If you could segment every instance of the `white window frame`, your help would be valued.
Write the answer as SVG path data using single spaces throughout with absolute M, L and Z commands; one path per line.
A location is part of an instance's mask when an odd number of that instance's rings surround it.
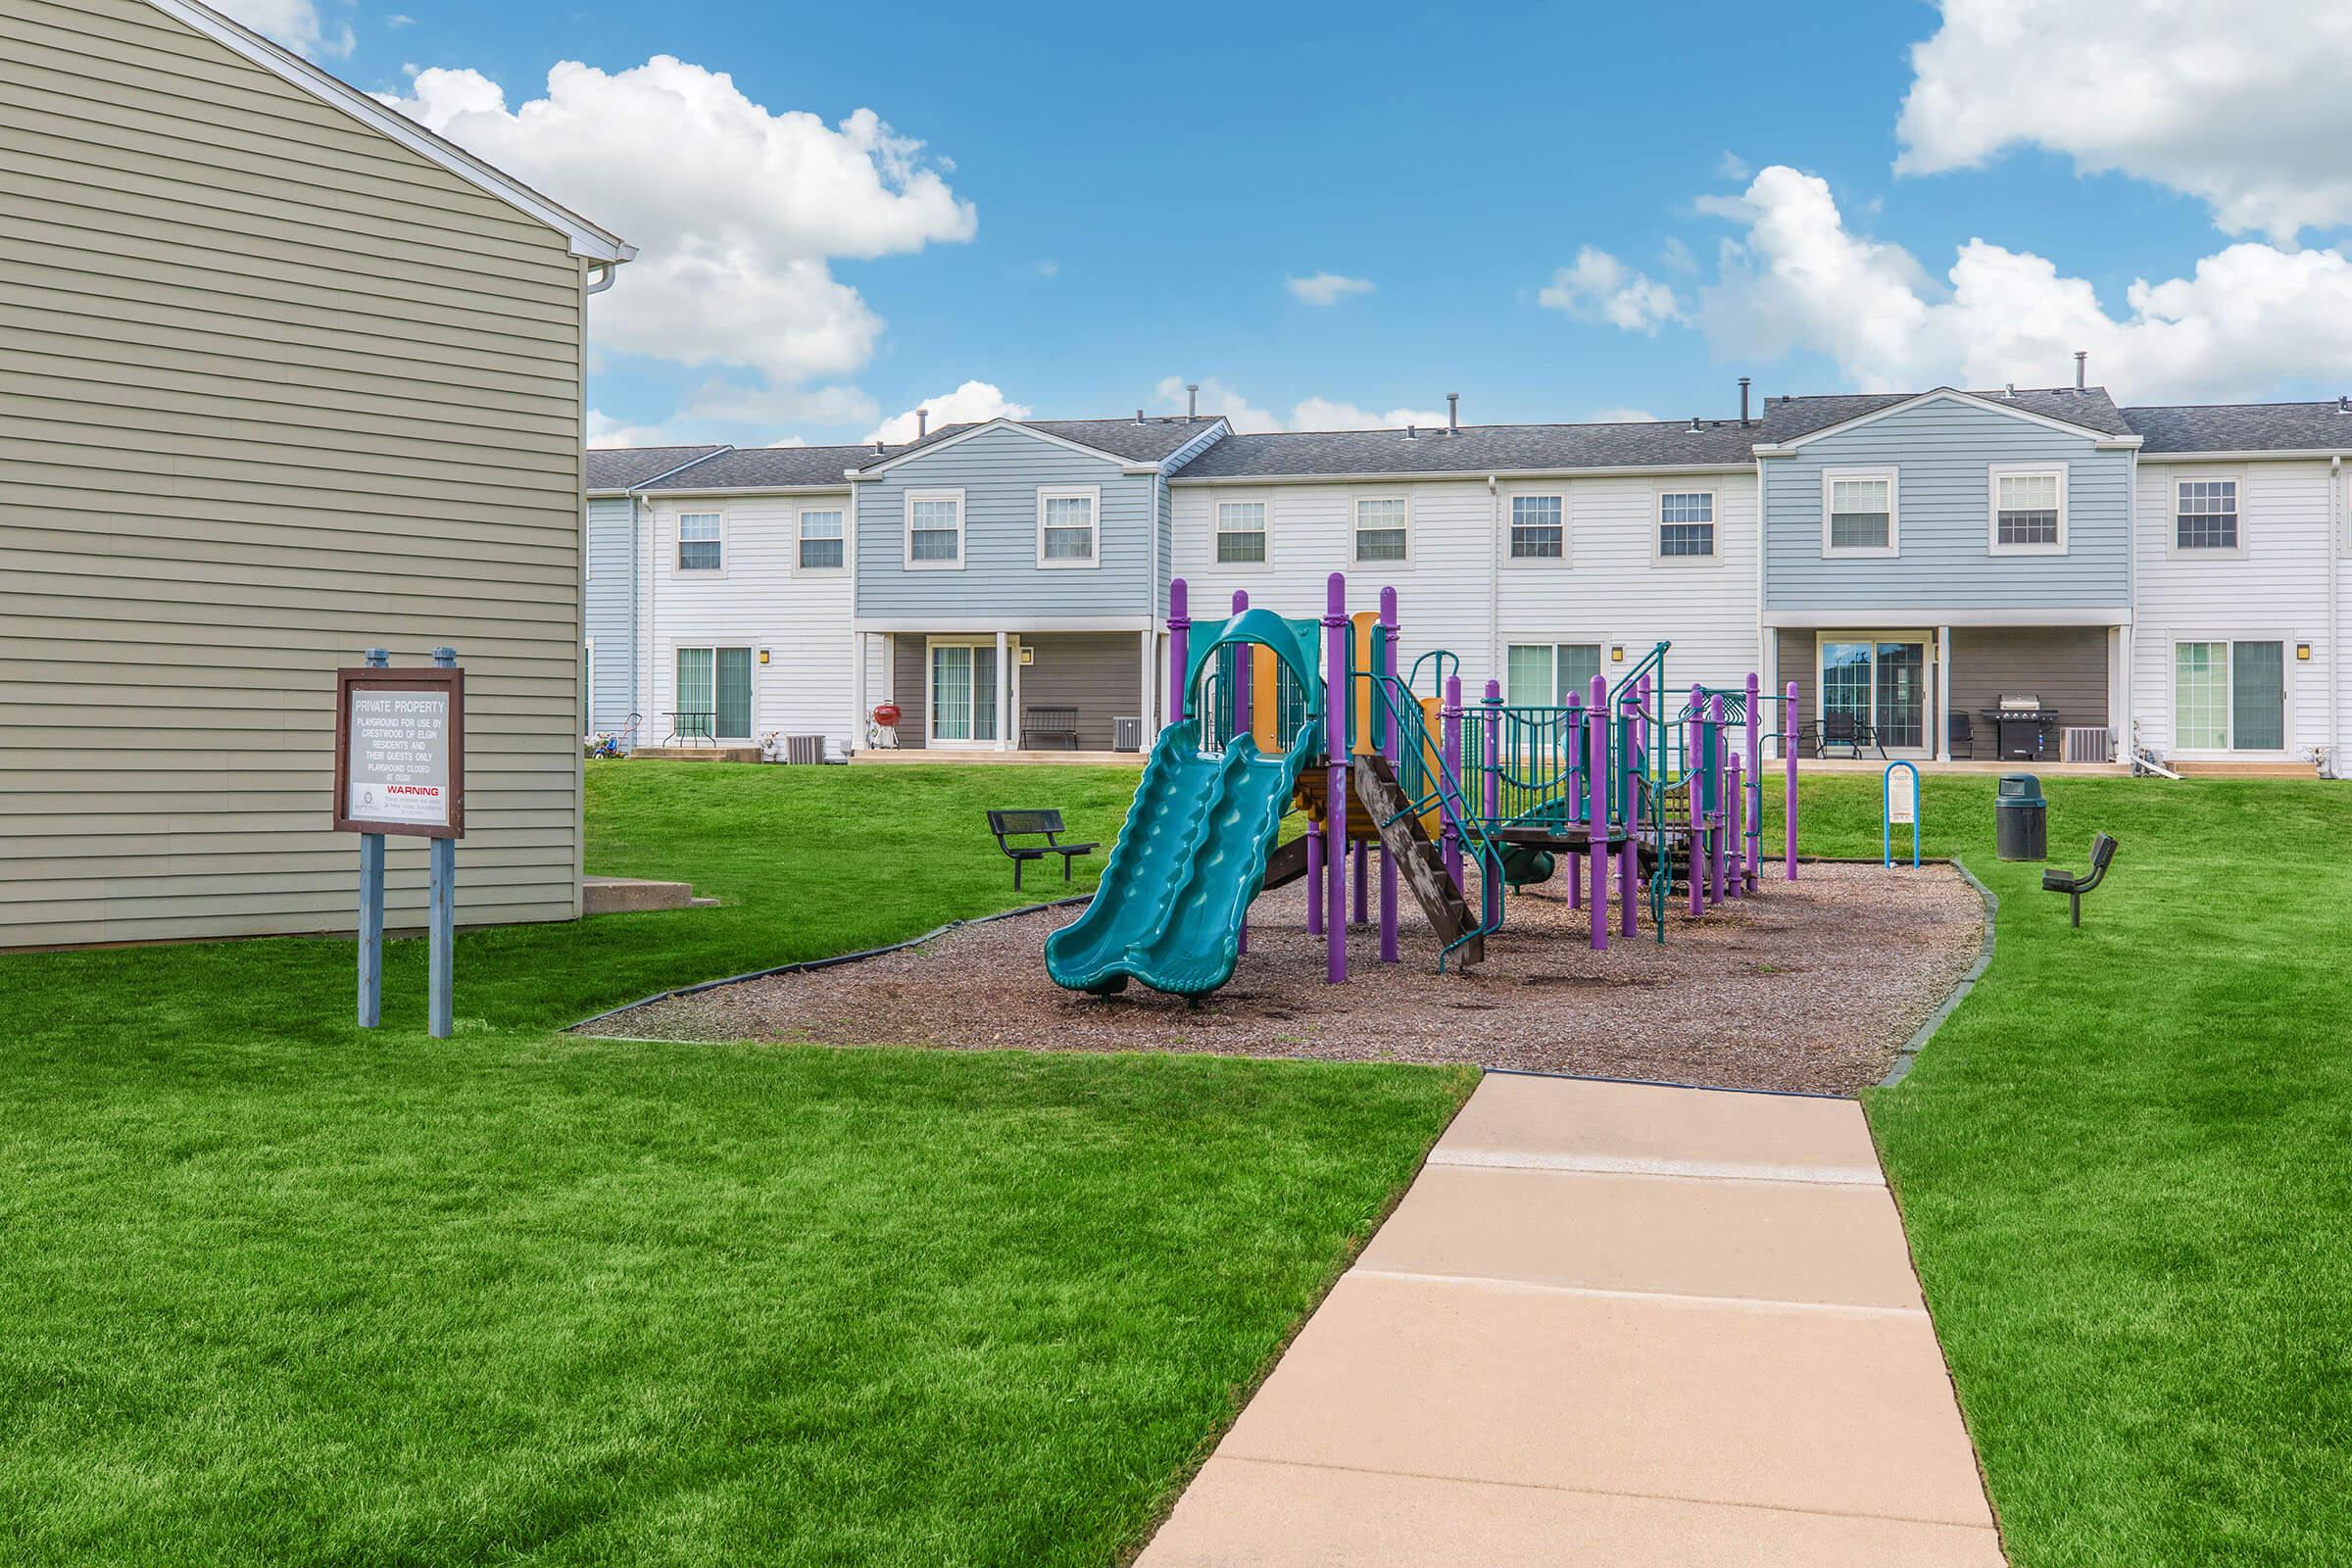
M 2207 469 L 2185 468 L 2176 470 L 2169 476 L 2168 505 L 2164 517 L 2167 556 L 2188 561 L 2221 561 L 2245 560 L 2248 555 L 2249 528 L 2247 476 L 2243 469 Z M 2235 484 L 2236 504 L 2236 544 L 2229 547 L 2184 547 L 2180 544 L 2180 487 L 2185 483 L 2228 482 Z M 2210 639 L 2188 638 L 2191 642 Z
M 2273 628 L 2175 631 L 2166 642 L 2167 729 L 2172 742 L 2168 756 L 2194 760 L 2268 760 L 2300 758 L 2308 754 L 2297 751 L 2297 662 L 2294 652 L 2298 639 L 2295 633 Z M 2282 687 L 2281 715 L 2282 748 L 2276 750 L 2239 750 L 2234 748 L 2236 721 L 2234 699 L 2236 645 L 2247 643 L 2275 643 L 2280 647 Z M 2226 747 L 2221 750 L 2183 746 L 2180 740 L 2179 649 L 2183 644 L 2223 644 L 2231 662 L 2224 674 Z
M 1549 654 L 1551 700 L 1548 704 L 1516 706 L 1565 707 L 1569 696 L 1574 695 L 1582 702 L 1589 698 L 1589 689 L 1581 686 L 1574 694 L 1558 691 L 1559 652 L 1566 647 L 1592 648 L 1596 656 L 1595 672 L 1606 676 L 1610 662 L 1611 640 L 1606 637 L 1590 638 L 1561 634 L 1534 634 L 1505 638 L 1501 676 L 1506 704 L 1511 702 L 1509 690 L 1509 657 L 1514 649 L 1545 648 Z
M 1830 642 L 1873 644 L 1870 679 L 1872 727 L 1880 726 L 1877 645 L 1886 643 L 1918 644 L 1923 648 L 1922 741 L 1918 747 L 1886 746 L 1886 756 L 1898 759 L 1933 759 L 1938 755 L 1938 724 L 1948 736 L 1949 718 L 1940 706 L 1944 700 L 1944 684 L 1938 666 L 1939 643 L 1934 627 L 1893 628 L 1821 629 L 1814 631 L 1810 676 L 1813 685 L 1809 696 L 1817 722 L 1826 715 L 1826 647 Z
M 1212 496 L 1209 566 L 1217 570 L 1239 572 L 1270 570 L 1274 564 L 1275 551 L 1274 528 L 1275 507 L 1271 495 L 1245 494 L 1241 495 L 1224 494 Z M 1262 559 L 1255 562 L 1225 562 L 1220 553 L 1221 540 L 1228 533 L 1222 526 L 1222 509 L 1228 506 L 1257 506 L 1262 510 L 1263 525 L 1259 536 L 1263 546 Z M 1235 536 L 1241 536 L 1247 530 L 1235 530 Z
M 1102 558 L 1102 494 L 1100 486 L 1040 486 L 1037 491 L 1036 565 L 1042 569 L 1099 569 Z M 1081 559 L 1049 559 L 1046 547 L 1047 521 L 1049 503 L 1055 500 L 1085 500 L 1090 504 L 1090 555 Z
M 940 570 L 960 570 L 965 568 L 968 517 L 964 488 L 959 487 L 907 488 L 903 494 L 903 566 L 909 571 Z M 953 502 L 956 508 L 956 554 L 952 561 L 918 561 L 913 554 L 913 511 L 918 502 Z
M 1349 498 L 1349 564 L 1376 567 L 1409 566 L 1413 561 L 1413 512 L 1411 491 L 1383 491 L 1354 494 Z M 1367 560 L 1360 556 L 1360 537 L 1363 530 L 1361 513 L 1365 503 L 1398 502 L 1403 507 L 1402 529 L 1404 536 L 1404 554 L 1399 558 Z
M 1998 464 L 1987 466 L 1987 553 L 1996 557 L 2025 556 L 2065 556 L 2071 543 L 2068 464 Z M 2057 536 L 2055 544 L 2032 544 L 2002 543 L 1999 534 L 2001 481 L 2005 478 L 2055 478 L 2057 494 Z
M 669 573 L 674 577 L 703 581 L 722 580 L 727 576 L 732 560 L 731 537 L 731 518 L 726 508 L 722 506 L 680 507 L 671 515 L 671 547 L 668 560 Z M 702 543 L 710 541 L 688 541 L 684 535 L 684 522 L 688 516 L 715 516 L 718 520 L 719 564 L 709 567 L 691 567 L 681 564 L 683 544 L 690 542 Z
M 795 576 L 835 577 L 847 574 L 851 567 L 850 539 L 852 528 L 852 513 L 847 503 L 826 503 L 796 507 L 792 512 L 791 528 L 792 545 L 790 560 L 790 574 Z M 842 547 L 842 564 L 836 567 L 804 565 L 803 551 L 805 540 L 803 532 L 804 518 L 810 514 L 833 514 L 841 518 L 842 531 L 838 541 Z
M 1574 529 L 1571 521 L 1570 497 L 1566 485 L 1550 488 L 1538 487 L 1506 491 L 1502 498 L 1502 560 L 1512 569 L 1550 569 L 1568 566 L 1573 554 Z M 1513 505 L 1521 499 L 1559 501 L 1560 510 L 1561 549 L 1559 556 L 1522 556 L 1514 553 L 1512 546 Z
M 1900 556 L 1899 470 L 1896 466 L 1825 467 L 1820 470 L 1821 551 L 1823 559 L 1891 559 Z M 1831 542 L 1835 486 L 1839 481 L 1885 481 L 1887 487 L 1887 544 L 1883 547 L 1834 547 Z
M 936 650 L 943 647 L 963 647 L 997 654 L 995 635 L 934 635 L 926 637 L 922 674 L 924 701 L 924 748 L 941 751 L 992 751 L 998 749 L 999 739 L 1006 733 L 1007 713 L 1001 711 L 996 715 L 997 736 L 942 739 L 937 735 L 938 703 L 935 683 Z M 1002 686 L 1008 709 L 1018 703 L 1017 678 L 1007 669 Z M 1017 666 L 1018 645 L 1008 642 L 1005 652 L 1005 659 Z M 999 687 L 993 680 L 990 687 L 993 702 Z M 975 680 L 972 697 L 976 705 L 979 687 Z
M 1653 496 L 1650 542 L 1652 565 L 1666 568 L 1714 567 L 1723 564 L 1721 492 L 1713 486 L 1688 485 L 1659 485 Z M 1663 528 L 1668 525 L 1663 515 L 1663 506 L 1666 496 L 1701 495 L 1709 496 L 1710 551 L 1704 555 L 1668 555 L 1663 550 Z

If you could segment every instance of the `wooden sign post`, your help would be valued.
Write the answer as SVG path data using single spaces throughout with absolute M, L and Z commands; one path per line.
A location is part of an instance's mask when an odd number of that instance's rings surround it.
M 433 667 L 391 668 L 386 650 L 368 650 L 367 666 L 337 670 L 333 827 L 362 834 L 358 1022 L 364 1028 L 380 1023 L 385 835 L 420 836 L 430 840 L 428 1020 L 432 1038 L 448 1038 L 453 1031 L 454 849 L 464 830 L 464 671 L 457 667 L 454 648 L 435 649 Z

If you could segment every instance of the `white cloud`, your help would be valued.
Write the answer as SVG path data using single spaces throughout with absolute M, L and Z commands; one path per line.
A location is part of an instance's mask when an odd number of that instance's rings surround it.
M 390 28 L 401 28 L 414 25 L 416 21 L 414 17 L 404 14 L 395 13 L 386 18 L 385 25 Z
M 665 424 L 630 423 L 592 409 L 587 414 L 586 445 L 593 449 L 620 448 L 679 444 L 691 444 L 696 438 L 680 434 Z
M 1727 149 L 1720 154 L 1715 167 L 1716 173 L 1722 178 L 1736 181 L 1747 179 L 1752 172 L 1750 165 L 1737 154 Z
M 1980 167 L 2010 146 L 2034 145 L 2070 157 L 2082 172 L 2117 172 L 2156 181 L 2206 200 L 2228 232 L 2261 231 L 2285 244 L 2303 227 L 2352 223 L 2352 7 L 2339 0 L 1942 0 L 1941 27 L 1912 51 L 1915 78 L 1898 117 L 1898 172 L 1924 173 Z
M 305 57 L 341 57 L 349 55 L 355 46 L 354 31 L 347 21 L 330 23 L 322 17 L 315 0 L 217 0 L 219 10 L 233 20 Z
M 699 387 L 686 402 L 679 416 L 680 420 L 773 426 L 794 423 L 813 423 L 821 426 L 850 424 L 873 419 L 878 412 L 873 400 L 858 388 L 832 385 L 813 388 L 752 386 L 714 379 Z
M 1630 268 L 1610 254 L 1589 245 L 1581 247 L 1573 266 L 1559 269 L 1538 297 L 1541 304 L 1582 319 L 1599 321 L 1654 335 L 1662 325 L 1682 318 L 1682 308 L 1672 287 Z
M 1763 169 L 1742 197 L 1707 199 L 1701 209 L 1742 224 L 1743 233 L 1724 244 L 1720 279 L 1702 292 L 1699 321 L 1719 357 L 1758 361 L 1801 350 L 1827 355 L 1857 387 L 1878 390 L 1915 389 L 1942 383 L 1976 386 L 2066 384 L 2075 350 L 2089 350 L 2094 376 L 2135 401 L 2239 400 L 2274 395 L 2280 381 L 2337 379 L 2352 357 L 2352 260 L 2335 250 L 2283 251 L 2260 242 L 2237 243 L 2198 262 L 2191 276 L 2129 286 L 2126 316 L 2110 316 L 2087 280 L 2062 275 L 2053 261 L 1974 238 L 1960 248 L 1940 284 L 1903 248 L 1849 231 L 1826 180 L 1781 166 Z
M 1323 271 L 1307 276 L 1291 276 L 1286 279 L 1286 287 L 1295 298 L 1310 306 L 1326 307 L 1335 305 L 1346 296 L 1374 292 L 1375 285 L 1368 279 Z
M 987 421 L 998 417 L 1024 419 L 1031 416 L 1030 407 L 1008 401 L 995 384 L 969 379 L 951 392 L 920 400 L 916 410 L 907 410 L 885 420 L 863 438 L 895 444 L 915 440 L 918 426 L 917 409 L 928 414 L 928 429 L 935 431 L 950 424 Z
M 1045 258 L 1030 265 L 1029 271 L 1039 279 L 1053 279 L 1058 274 L 1058 261 Z
M 1298 430 L 1350 430 L 1401 428 L 1409 424 L 1425 429 L 1446 427 L 1446 417 L 1444 412 L 1400 407 L 1381 412 L 1319 397 L 1311 397 L 1294 406 L 1290 427 Z
M 1679 237 L 1669 236 L 1661 248 L 1660 261 L 1672 270 L 1686 274 L 1695 273 L 1698 270 L 1698 261 L 1689 246 Z
M 1629 408 L 1617 407 L 1596 410 L 1585 415 L 1583 422 L 1602 423 L 1611 422 L 1655 422 L 1658 417 L 1649 412 Z
M 1226 386 L 1213 376 L 1200 382 L 1199 412 L 1204 416 L 1225 417 L 1237 433 L 1261 433 L 1284 428 L 1281 419 L 1269 411 L 1252 406 L 1242 394 Z M 1183 413 L 1188 407 L 1184 378 L 1170 375 L 1160 380 L 1154 388 L 1155 407 L 1160 413 Z
M 931 243 L 969 240 L 977 229 L 975 209 L 956 197 L 915 141 L 899 135 L 868 109 L 831 125 L 804 112 L 773 113 L 742 94 L 728 75 L 661 55 L 616 74 L 569 61 L 550 70 L 545 96 L 509 110 L 501 85 L 470 70 L 425 70 L 391 105 L 643 247 L 613 289 L 593 299 L 591 324 L 599 347 L 691 365 L 756 368 L 779 388 L 855 371 L 868 361 L 884 324 L 856 290 L 832 277 L 829 262 L 916 251 Z

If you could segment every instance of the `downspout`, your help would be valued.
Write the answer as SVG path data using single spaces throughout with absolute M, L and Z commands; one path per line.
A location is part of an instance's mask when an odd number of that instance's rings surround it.
M 1492 677 L 1501 677 L 1501 662 L 1499 593 L 1500 564 L 1503 538 L 1497 475 L 1491 473 L 1487 478 L 1490 494 L 1490 564 L 1488 671 Z M 1567 503 L 1564 495 L 1562 522 L 1565 541 L 1569 522 Z
M 2330 534 L 2328 542 L 2328 632 L 2325 653 L 2328 662 L 2328 710 L 2327 776 L 2339 778 L 2344 772 L 2341 745 L 2342 697 L 2341 677 L 2345 660 L 2340 637 L 2340 608 L 2341 580 L 2345 571 L 2346 497 L 2342 455 L 2330 459 Z
M 589 269 L 591 279 L 584 287 L 584 295 L 590 296 L 601 293 L 610 288 L 616 279 L 617 271 L 616 263 L 593 263 Z
M 2127 487 L 2127 622 L 2119 637 L 2121 669 L 2114 684 L 2120 695 L 2120 724 L 2111 722 L 2111 731 L 2120 731 L 2115 742 L 2115 759 L 2129 764 L 2137 752 L 2136 640 L 2138 604 L 2136 586 L 2136 569 L 2138 553 L 2137 507 L 2140 450 L 2134 446 L 2128 453 Z

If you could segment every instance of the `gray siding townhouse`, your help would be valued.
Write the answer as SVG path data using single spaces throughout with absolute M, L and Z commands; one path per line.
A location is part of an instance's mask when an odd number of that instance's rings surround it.
M 9 343 L 0 420 L 0 948 L 349 929 L 356 920 L 357 846 L 329 828 L 334 669 L 380 644 L 406 663 L 452 643 L 467 668 L 469 751 L 457 914 L 466 922 L 569 919 L 579 911 L 583 297 L 633 253 L 622 242 L 194 0 L 11 0 L 0 12 L 10 92 L 2 96 L 0 325 Z M 425 854 L 418 841 L 391 851 L 388 917 L 421 923 Z
M 1320 614 L 1325 574 L 1348 571 L 1362 605 L 1384 584 L 1400 592 L 1405 656 L 1450 649 L 1472 693 L 1493 677 L 1513 703 L 1553 704 L 1664 639 L 1676 680 L 1798 682 L 1807 735 L 1826 717 L 1850 719 L 1891 756 L 2112 760 L 2134 742 L 2188 765 L 2340 762 L 2351 702 L 2341 625 L 2352 583 L 2352 406 L 2342 403 L 2124 410 L 2095 385 L 1778 398 L 1735 419 L 1236 435 L 1214 419 L 1003 420 L 940 430 L 909 446 L 708 456 L 630 489 L 628 517 L 649 566 L 636 612 L 596 630 L 638 649 L 634 704 L 650 713 L 682 688 L 701 701 L 718 668 L 728 734 L 823 733 L 837 750 L 866 744 L 865 712 L 887 698 L 902 710 L 896 745 L 946 750 L 1108 746 L 1130 718 L 1149 735 L 1165 692 L 1161 619 L 1170 576 L 1187 579 L 1197 618 L 1223 614 L 1235 595 L 1292 615 Z M 593 463 L 660 470 L 678 454 L 592 454 Z M 2042 724 L 2001 726 L 2002 702 L 2032 698 Z

